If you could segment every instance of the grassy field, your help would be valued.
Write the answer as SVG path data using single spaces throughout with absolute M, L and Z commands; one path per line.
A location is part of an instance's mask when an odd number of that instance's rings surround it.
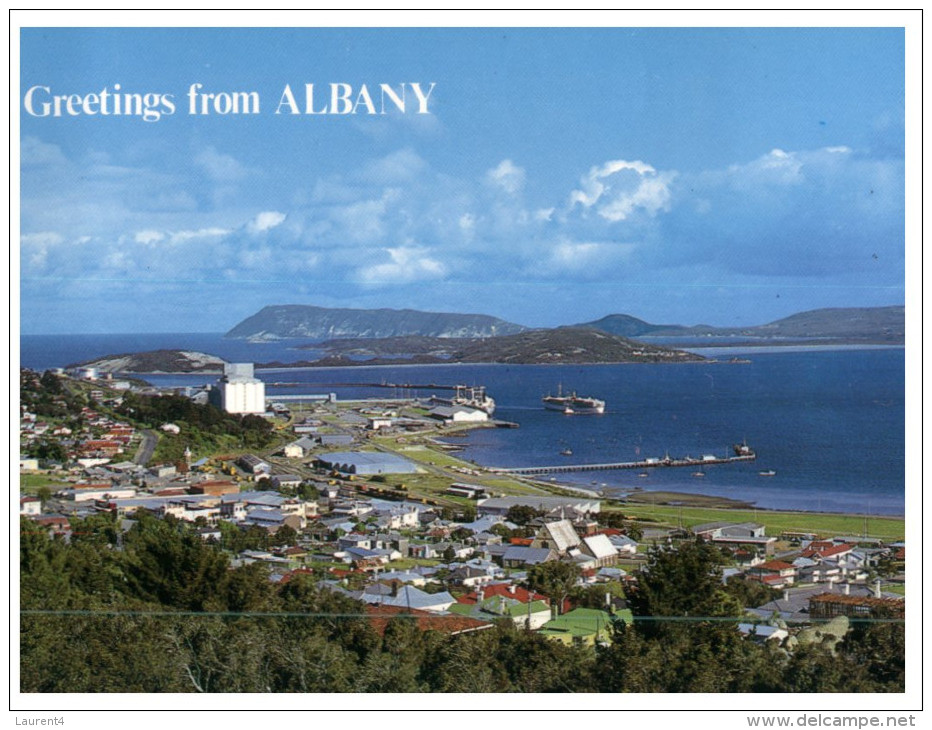
M 58 489 L 74 486 L 60 478 L 41 473 L 34 474 L 20 474 L 20 491 L 25 494 L 35 494 L 40 487 L 46 486 L 50 487 L 54 491 Z
M 700 524 L 720 521 L 739 522 L 755 522 L 765 526 L 767 535 L 776 536 L 785 531 L 796 532 L 813 532 L 823 536 L 846 535 L 866 535 L 890 541 L 904 538 L 905 526 L 903 518 L 881 517 L 869 517 L 866 522 L 866 531 L 864 517 L 860 516 L 819 513 L 786 512 L 763 510 L 746 510 L 628 504 L 630 505 L 607 507 L 637 518 L 646 518 L 664 525 L 690 527 Z

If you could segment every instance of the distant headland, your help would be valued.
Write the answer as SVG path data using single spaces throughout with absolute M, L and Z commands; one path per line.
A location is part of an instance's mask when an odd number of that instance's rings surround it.
M 902 345 L 905 340 L 905 312 L 902 306 L 810 310 L 767 324 L 743 328 L 720 328 L 708 326 L 655 325 L 625 314 L 608 315 L 596 321 L 548 329 L 533 329 L 486 315 L 383 309 L 370 310 L 336 309 L 297 305 L 269 306 L 232 328 L 225 337 L 259 342 L 292 341 L 294 349 L 314 350 L 317 358 L 287 363 L 277 362 L 257 363 L 257 368 L 314 367 L 470 363 L 535 364 L 598 364 L 652 362 L 703 362 L 703 356 L 680 349 L 687 340 L 690 347 L 799 345 Z M 106 356 L 68 366 L 94 367 L 102 372 L 144 373 L 220 373 L 224 360 L 213 355 L 185 350 L 166 349 Z

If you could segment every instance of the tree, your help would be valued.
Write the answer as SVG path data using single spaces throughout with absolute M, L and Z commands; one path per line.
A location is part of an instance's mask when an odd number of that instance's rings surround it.
M 46 392 L 55 395 L 61 395 L 64 391 L 60 379 L 55 374 L 48 370 L 46 370 L 41 377 L 40 381 L 42 388 L 44 388 Z
M 209 610 L 214 604 L 215 595 L 228 569 L 228 561 L 225 555 L 207 544 L 199 537 L 166 520 L 144 517 L 126 534 L 124 552 L 126 587 L 130 594 L 144 600 L 153 600 L 165 605 L 191 610 Z
M 278 528 L 273 535 L 269 536 L 269 545 L 274 546 L 292 546 L 296 543 L 298 536 L 297 530 L 286 524 Z
M 758 581 L 751 581 L 739 576 L 733 576 L 727 579 L 725 586 L 725 591 L 738 600 L 743 607 L 757 607 L 776 599 L 780 597 L 781 593 L 778 589 L 773 588 Z
M 574 586 L 569 594 L 570 601 L 576 607 L 606 610 L 606 595 L 615 598 L 625 599 L 624 589 L 620 582 L 610 582 L 601 584 L 581 586 Z
M 526 525 L 533 520 L 543 516 L 547 513 L 526 505 L 514 505 L 508 509 L 506 516 L 506 520 L 515 524 L 522 526 Z
M 694 618 L 740 616 L 741 603 L 725 591 L 721 577 L 722 554 L 715 546 L 698 539 L 694 542 L 684 542 L 676 548 L 656 548 L 649 553 L 647 564 L 639 572 L 636 587 L 628 592 L 628 601 L 634 615 L 653 620 L 639 622 L 639 628 L 652 636 L 661 633 L 672 626 L 671 622 L 657 621 L 658 617 Z
M 528 571 L 526 583 L 529 589 L 546 595 L 557 605 L 559 611 L 566 597 L 574 587 L 581 573 L 580 569 L 576 564 L 557 561 L 549 561 L 531 566 Z
M 41 503 L 44 509 L 46 503 L 52 498 L 52 490 L 48 485 L 44 485 L 37 488 L 36 495 L 39 499 Z

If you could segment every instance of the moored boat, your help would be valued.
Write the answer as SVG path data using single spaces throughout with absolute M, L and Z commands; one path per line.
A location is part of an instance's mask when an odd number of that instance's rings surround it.
M 541 399 L 546 409 L 560 411 L 567 415 L 578 414 L 603 414 L 605 409 L 605 402 L 597 398 L 586 396 L 580 396 L 574 391 L 567 395 L 562 395 L 562 387 L 560 387 L 556 396 L 548 395 Z

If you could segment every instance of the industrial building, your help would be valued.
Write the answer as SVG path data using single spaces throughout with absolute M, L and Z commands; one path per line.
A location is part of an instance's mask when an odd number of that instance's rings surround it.
M 332 452 L 319 455 L 318 463 L 325 468 L 332 469 L 346 473 L 364 475 L 417 473 L 417 468 L 414 463 L 396 455 L 379 452 Z
M 250 363 L 224 363 L 224 373 L 210 392 L 209 397 L 211 403 L 221 409 L 229 413 L 240 414 L 264 414 L 266 410 L 265 401 L 265 386 L 264 382 L 254 377 L 254 365 Z

